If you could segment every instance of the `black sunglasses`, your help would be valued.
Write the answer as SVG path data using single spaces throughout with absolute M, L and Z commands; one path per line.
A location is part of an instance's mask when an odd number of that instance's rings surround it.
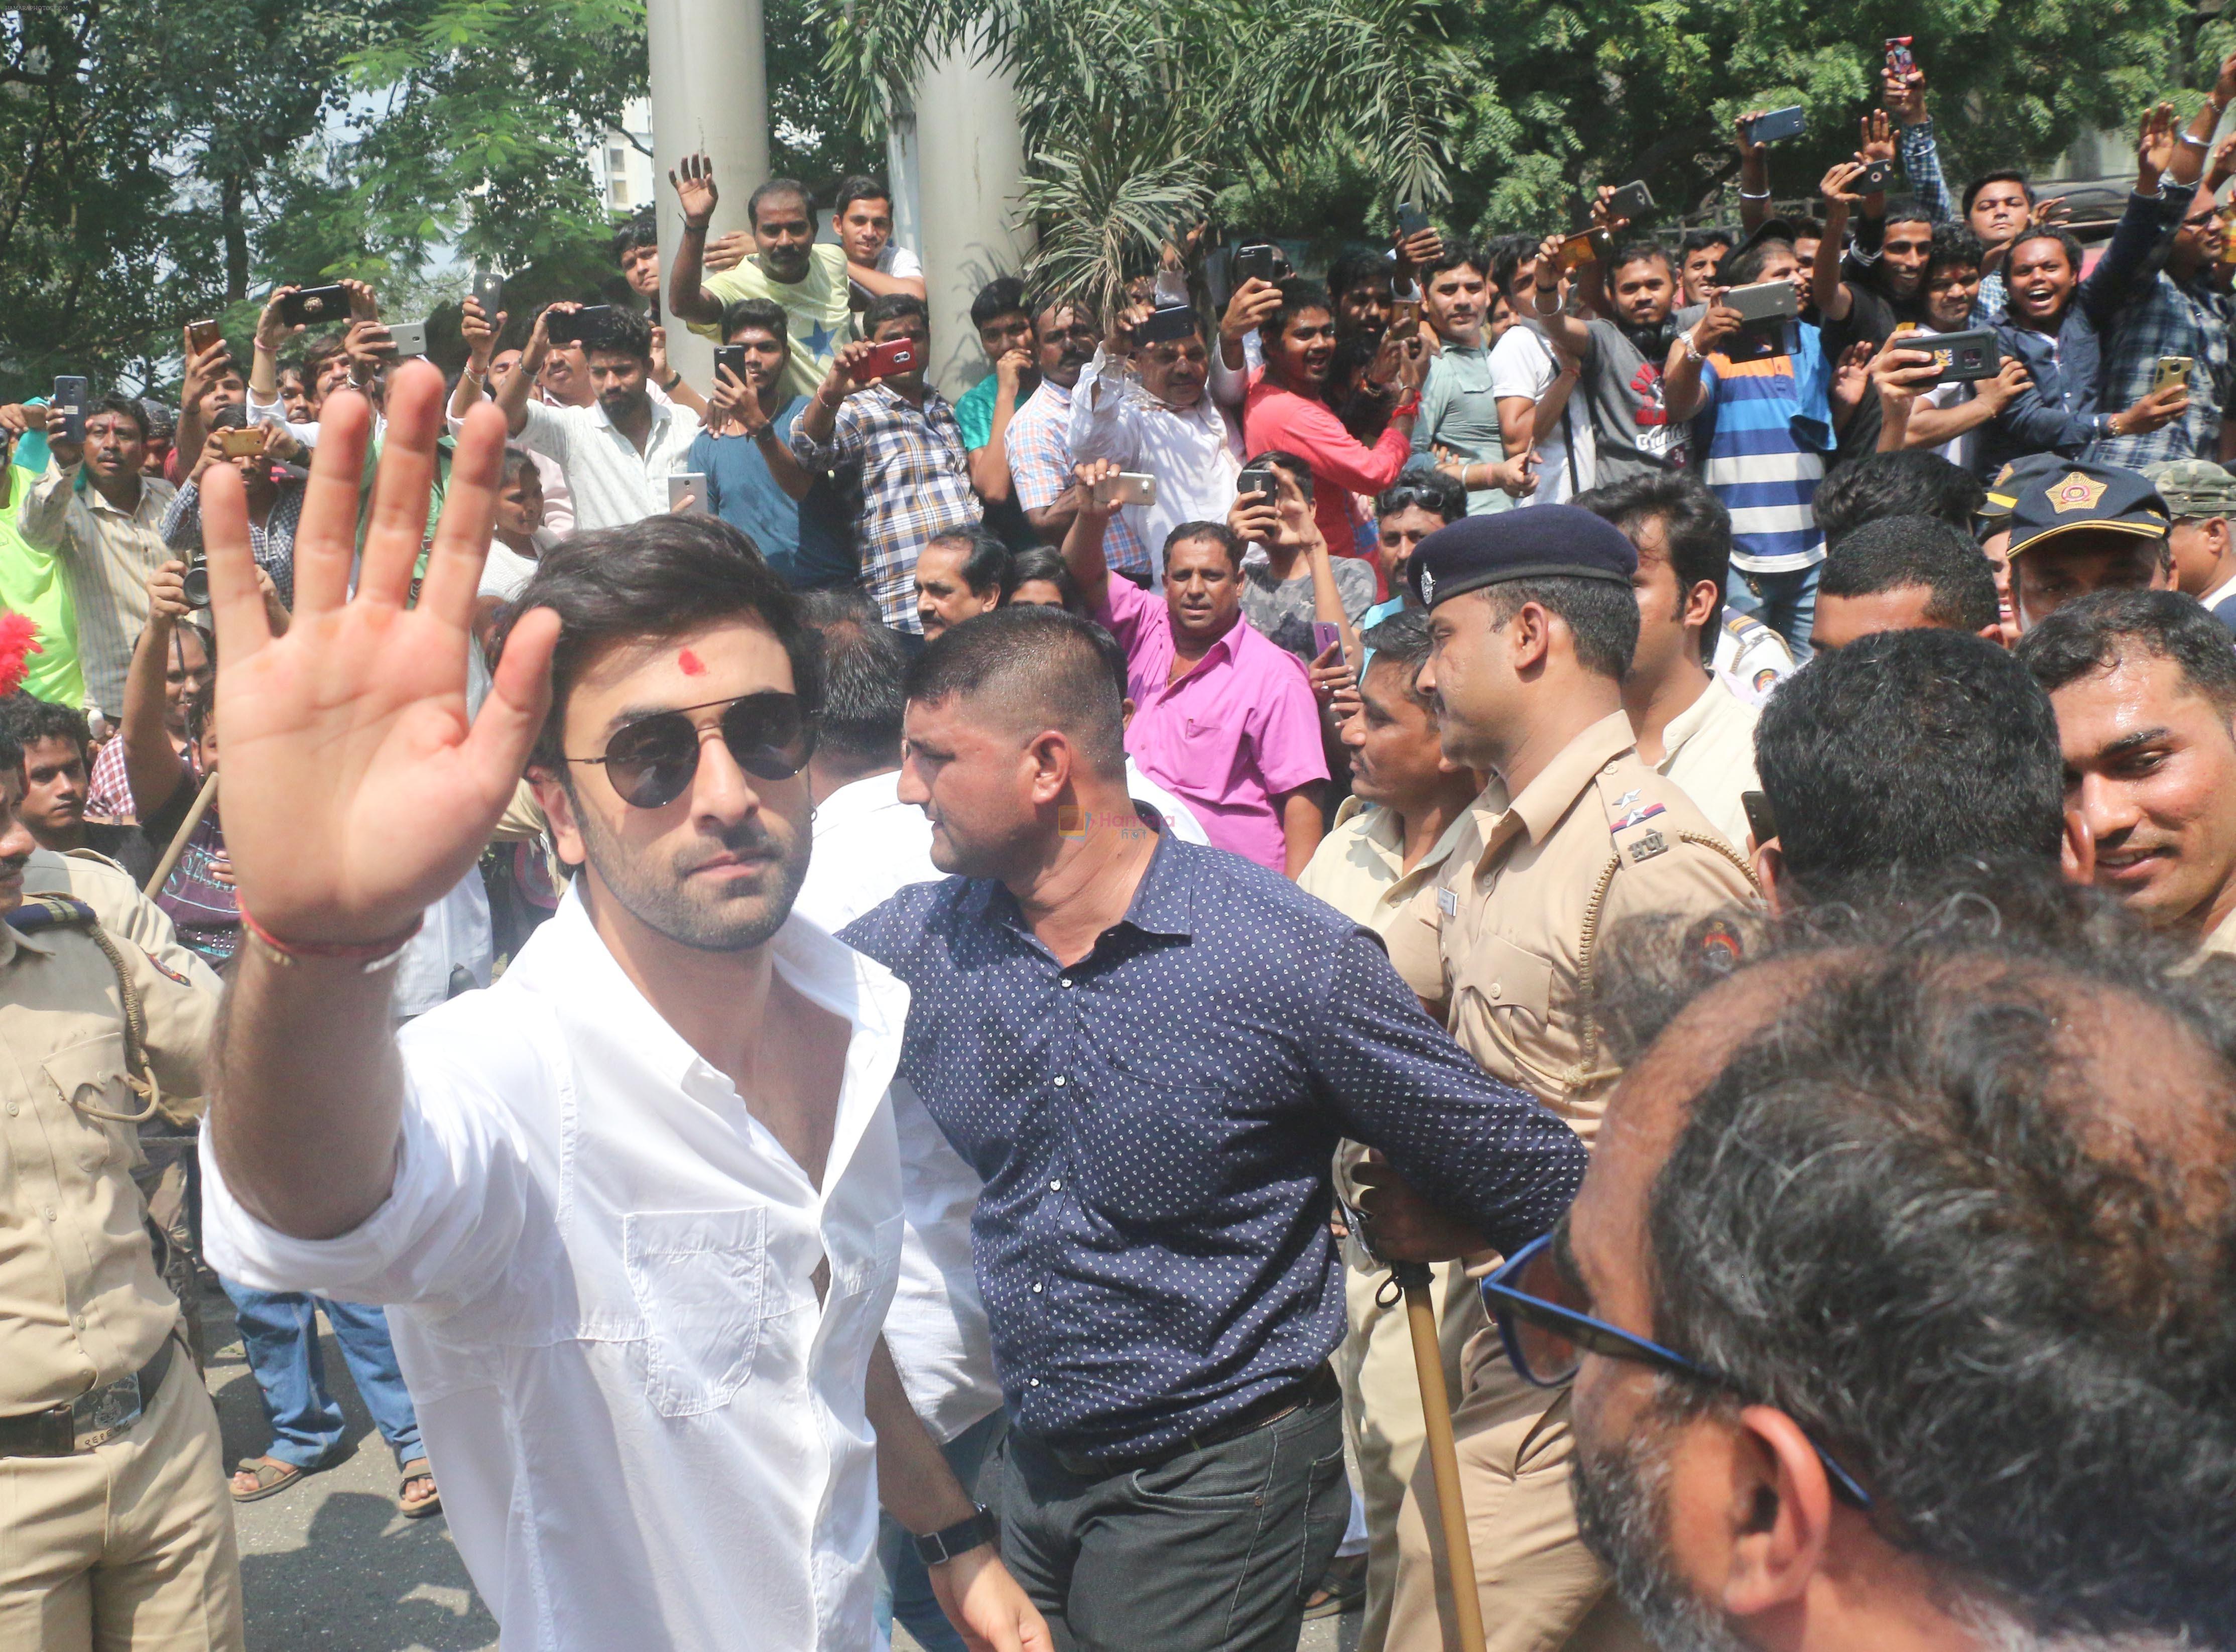
M 702 748 L 701 730 L 687 714 L 723 707 L 718 727 L 732 759 L 748 774 L 771 782 L 791 779 L 806 766 L 815 744 L 814 720 L 794 694 L 764 692 L 648 714 L 626 723 L 614 733 L 601 757 L 567 757 L 568 763 L 602 764 L 615 792 L 631 807 L 661 808 L 682 794 L 695 775 Z
M 1585 1353 L 1643 1365 L 1735 1392 L 1739 1392 L 1729 1379 L 1687 1356 L 1594 1317 L 1573 1305 L 1575 1294 L 1555 1247 L 1564 1233 L 1559 1227 L 1529 1242 L 1480 1283 L 1481 1295 L 1516 1372 L 1534 1386 L 1563 1387 L 1574 1379 Z M 1837 1495 L 1865 1511 L 1874 1501 L 1855 1477 L 1812 1438 L 1810 1441 Z

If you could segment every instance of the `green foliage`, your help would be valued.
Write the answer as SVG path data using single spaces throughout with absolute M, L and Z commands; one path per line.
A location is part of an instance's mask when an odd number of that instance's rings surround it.
M 1782 196 L 1808 195 L 1825 168 L 1854 147 L 1858 121 L 1876 102 L 1884 36 L 1908 32 L 1927 73 L 1945 168 L 1954 181 L 1993 164 L 2042 165 L 2089 130 L 2125 126 L 2154 98 L 2206 84 L 2236 22 L 2197 26 L 2177 0 L 1872 0 L 1832 8 L 1802 0 L 1088 0 L 808 1 L 828 43 L 825 63 L 842 106 L 861 130 L 874 131 L 931 55 L 979 39 L 1017 82 L 1032 174 L 1024 201 L 1042 238 L 1034 273 L 1052 282 L 1105 296 L 1209 208 L 1227 224 L 1319 241 L 1388 235 L 1397 200 L 1437 205 L 1447 227 L 1470 235 L 1570 226 L 1592 185 L 1646 178 L 1670 220 L 1733 214 L 1731 122 L 1744 111 L 1799 102 L 1809 111 L 1810 133 L 1773 151 L 1773 183 Z
M 438 295 L 423 286 L 431 253 L 446 247 L 518 271 L 575 272 L 602 258 L 607 219 L 582 155 L 645 83 L 642 0 L 57 0 L 0 16 L 0 394 L 28 394 L 56 372 L 88 372 L 100 382 L 150 384 L 174 367 L 180 323 L 214 315 L 243 339 L 269 282 L 361 276 L 380 285 L 388 313 L 423 315 Z

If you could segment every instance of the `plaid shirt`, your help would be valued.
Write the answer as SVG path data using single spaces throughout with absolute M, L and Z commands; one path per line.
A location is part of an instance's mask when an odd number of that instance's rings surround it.
M 859 473 L 860 506 L 855 526 L 862 586 L 877 601 L 885 624 L 896 629 L 920 634 L 913 584 L 915 563 L 922 547 L 935 535 L 981 522 L 982 508 L 970 486 L 965 448 L 953 408 L 935 391 L 927 391 L 920 410 L 881 382 L 851 395 L 837 409 L 832 440 L 819 444 L 809 438 L 804 416 L 793 427 L 793 452 L 812 472 L 832 472 L 843 467 Z
M 2182 418 L 2147 434 L 2101 438 L 2091 444 L 2085 456 L 2095 462 L 2134 469 L 2160 461 L 2193 458 L 2217 460 L 2223 406 L 2232 387 L 2228 327 L 2236 303 L 2198 278 L 2185 285 L 2161 269 L 2120 313 L 2104 345 L 2099 405 L 2112 411 L 2126 408 L 2152 391 L 2160 356 L 2187 356 L 2193 359 L 2189 409 Z
M 1074 481 L 1071 444 L 1072 391 L 1045 378 L 1031 396 L 1014 414 L 1006 431 L 1006 455 L 1019 504 L 1026 510 L 1042 510 L 1052 504 Z M 1152 572 L 1151 559 L 1139 533 L 1122 511 L 1112 515 L 1105 532 L 1104 556 L 1110 570 L 1148 577 Z
M 283 606 L 293 607 L 294 539 L 306 484 L 293 476 L 279 481 L 276 498 L 262 525 L 250 519 L 251 551 L 257 565 L 271 575 Z M 168 508 L 160 530 L 167 546 L 191 563 L 204 553 L 199 483 L 191 479 L 181 487 Z

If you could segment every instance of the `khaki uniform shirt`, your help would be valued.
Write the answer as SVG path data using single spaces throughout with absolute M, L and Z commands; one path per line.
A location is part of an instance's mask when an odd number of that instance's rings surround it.
M 1754 734 L 1760 710 L 1742 701 L 1719 679 L 1713 679 L 1693 704 L 1670 721 L 1663 734 L 1664 756 L 1656 771 L 1675 782 L 1733 846 L 1744 852 L 1750 838 L 1741 798 L 1743 792 L 1759 789 L 1754 755 Z
M 115 968 L 85 930 L 58 925 L 25 934 L 0 924 L 0 1415 L 16 1415 L 66 1402 L 144 1366 L 177 1322 L 180 1306 L 157 1274 L 133 1171 L 141 1157 L 134 1118 L 146 1105 L 127 1083 L 124 1014 Z M 173 967 L 129 937 L 110 934 L 143 1008 L 146 1056 L 164 1096 L 198 1096 L 217 1001 L 213 977 Z M 35 891 L 58 876 L 73 890 L 82 879 L 111 908 L 124 905 L 113 880 L 97 866 L 37 854 L 25 881 Z
M 1392 934 L 1391 951 L 1409 981 L 1431 974 L 1440 978 L 1451 1033 L 1494 1076 L 1528 1090 L 1590 1141 L 1616 1070 L 1600 1045 L 1597 1025 L 1586 1012 L 1599 938 L 1621 920 L 1641 913 L 1705 912 L 1757 896 L 1743 859 L 1677 787 L 1639 760 L 1627 716 L 1618 711 L 1583 731 L 1505 808 L 1488 792 L 1469 813 L 1471 829 L 1455 847 L 1440 879 L 1408 909 L 1415 920 Z
M 2198 950 L 2200 954 L 2217 954 L 2236 956 L 2236 911 L 2230 914 L 2200 940 Z

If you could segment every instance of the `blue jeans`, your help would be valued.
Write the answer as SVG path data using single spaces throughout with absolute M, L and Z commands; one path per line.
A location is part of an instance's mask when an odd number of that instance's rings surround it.
M 301 1293 L 262 1292 L 223 1280 L 273 1435 L 267 1455 L 302 1469 L 326 1460 L 344 1442 L 345 1424 L 342 1408 L 327 1390 L 316 1321 L 319 1311 L 325 1311 L 360 1396 L 399 1465 L 425 1456 L 414 1408 L 402 1379 L 382 1308 L 331 1301 Z
M 897 1617 L 927 1652 L 964 1652 L 964 1645 L 937 1601 L 926 1568 L 917 1557 L 910 1533 L 889 1515 L 880 1514 L 880 1566 L 877 1604 L 878 1628 L 889 1636 L 891 1622 Z M 942 1447 L 949 1465 L 968 1496 L 1000 1513 L 994 1476 L 980 1486 L 981 1471 L 1008 1431 L 1006 1412 L 999 1408 Z
M 1822 561 L 1804 569 L 1778 573 L 1749 573 L 1733 566 L 1727 571 L 1726 605 L 1733 611 L 1753 617 L 1778 634 L 1787 643 L 1798 666 L 1811 658 L 1810 636 L 1812 630 Z

